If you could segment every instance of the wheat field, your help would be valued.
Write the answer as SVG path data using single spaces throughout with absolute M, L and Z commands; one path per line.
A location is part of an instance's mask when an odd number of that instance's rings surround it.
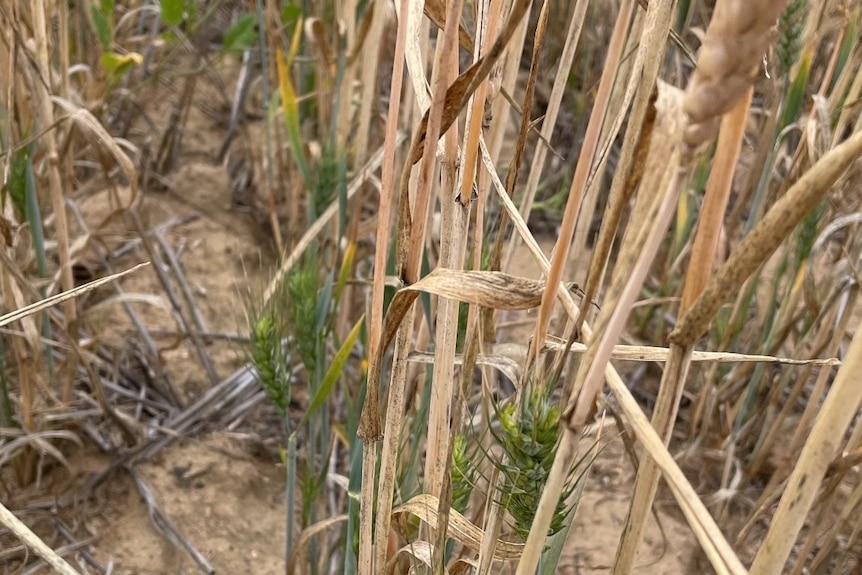
M 3 163 L 0 287 L 0 573 L 272 572 L 320 574 L 657 573 L 862 573 L 862 305 L 858 302 L 862 264 L 862 3 L 854 0 L 632 0 L 555 2 L 548 0 L 5 0 L 0 6 L 0 157 Z

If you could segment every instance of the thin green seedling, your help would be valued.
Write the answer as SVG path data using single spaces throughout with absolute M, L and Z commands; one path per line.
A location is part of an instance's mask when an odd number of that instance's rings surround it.
M 29 227 L 36 262 L 38 277 L 43 279 L 48 277 L 45 243 L 45 235 L 36 186 L 36 181 L 32 164 L 33 142 L 27 146 L 19 150 L 13 162 L 12 171 L 7 187 L 10 198 L 22 214 Z M 50 321 L 47 313 L 40 313 L 42 337 L 48 342 L 53 339 Z M 48 344 L 43 347 L 50 382 L 54 383 L 54 359 L 52 351 Z M 47 297 L 47 289 L 44 285 L 39 288 L 39 292 L 42 298 Z
M 46 259 L 44 228 L 39 207 L 32 158 L 34 144 L 30 143 L 18 150 L 13 159 L 10 177 L 4 189 L 4 200 L 8 197 L 22 215 L 29 228 L 39 278 L 48 278 Z M 0 420 L 6 423 L 0 426 L 21 427 L 22 422 L 15 419 L 8 378 L 5 369 L 3 370 L 0 393 Z M 41 353 L 44 355 L 48 378 L 53 388 L 57 388 L 54 373 L 54 362 L 53 351 L 48 343 L 42 345 Z M 28 456 L 15 459 L 16 470 L 19 478 L 31 477 L 36 460 Z M 52 332 L 48 314 L 44 311 L 38 313 L 41 334 L 44 341 L 53 341 Z M 23 413 L 33 413 L 34 405 L 21 405 L 22 417 L 26 421 L 31 418 Z M 47 287 L 43 284 L 39 289 L 42 298 L 47 297 Z M 21 394 L 22 403 L 33 395 L 29 394 Z M 3 364 L 5 368 L 5 355 Z
M 789 127 L 798 116 L 803 105 L 812 63 L 812 55 L 807 52 L 802 55 L 802 59 L 799 64 L 792 82 L 785 76 L 782 86 L 783 94 L 779 123 L 776 130 L 776 135 L 769 150 L 765 163 L 761 171 L 755 194 L 745 226 L 744 233 L 749 233 L 760 217 L 761 207 L 772 179 L 773 168 L 780 145 Z
M 588 447 L 586 453 L 573 465 L 573 469 L 581 470 L 571 478 L 571 487 L 567 497 L 568 512 L 562 529 L 548 538 L 547 545 L 540 559 L 538 570 L 538 575 L 552 575 L 558 572 L 559 564 L 570 531 L 573 524 L 574 518 L 594 462 L 601 451 L 598 439 Z
M 769 153 L 759 181 L 751 213 L 746 225 L 746 232 L 755 224 L 758 207 L 764 198 L 769 182 L 769 174 L 780 142 L 791 133 L 790 124 L 799 114 L 811 67 L 811 56 L 806 53 L 799 65 L 792 85 L 784 81 L 785 98 L 779 125 L 780 133 Z M 749 282 L 730 324 L 730 331 L 722 338 L 722 342 L 717 349 L 744 349 L 748 346 L 744 341 L 734 344 L 741 333 L 757 294 L 762 275 L 757 273 Z M 766 315 L 768 325 L 760 331 L 765 341 L 772 330 L 772 326 L 777 298 L 776 291 L 787 271 L 788 262 L 785 254 L 780 265 L 772 287 L 773 292 Z M 802 243 L 797 245 L 796 267 L 789 271 L 788 291 L 792 285 L 800 264 L 805 242 L 811 242 L 810 236 L 815 230 L 810 229 L 812 224 L 816 227 L 816 220 L 820 216 L 809 214 L 806 220 L 814 217 L 815 221 L 803 225 L 797 241 Z M 748 404 L 753 401 L 754 388 L 750 388 L 748 394 Z M 790 62 L 793 54 L 782 54 L 783 62 Z M 793 50 L 792 42 L 787 40 L 785 50 Z M 762 372 L 762 368 L 757 370 L 758 375 Z M 749 384 L 756 385 L 754 380 Z
M 326 473 L 325 456 L 329 449 L 328 419 L 321 417 L 341 375 L 359 336 L 363 323 L 361 318 L 353 327 L 321 377 L 317 378 L 318 367 L 326 362 L 320 355 L 326 348 L 320 343 L 330 332 L 317 330 L 319 320 L 329 321 L 329 314 L 320 314 L 320 301 L 330 302 L 329 298 L 318 298 L 317 289 L 316 268 L 306 263 L 286 277 L 279 288 L 278 296 L 272 299 L 268 309 L 261 311 L 252 310 L 252 359 L 268 398 L 282 418 L 287 440 L 284 456 L 287 484 L 286 558 L 290 558 L 295 545 L 294 526 L 295 495 L 297 484 L 297 448 L 299 432 L 307 427 L 310 432 L 306 472 L 301 480 L 302 504 L 302 527 L 313 523 L 315 518 L 314 508 L 321 492 Z M 292 392 L 291 376 L 287 366 L 301 360 L 311 378 L 308 383 L 313 397 L 303 416 L 295 425 L 291 424 L 288 413 Z M 327 443 L 319 442 L 325 432 Z
M 296 166 L 302 176 L 306 189 L 313 189 L 312 174 L 305 156 L 300 123 L 299 104 L 297 95 L 291 75 L 291 66 L 298 50 L 302 32 L 301 20 L 295 25 L 287 56 L 280 48 L 276 54 L 279 88 L 279 93 L 284 114 L 284 121 L 287 134 L 291 145 L 290 150 Z
M 114 48 L 115 27 L 114 23 L 115 9 L 115 0 L 101 0 L 90 5 L 90 16 L 96 31 L 97 38 L 101 47 L 100 63 L 107 76 L 108 85 L 112 87 L 119 85 L 120 81 L 127 72 L 143 62 L 143 56 L 137 52 L 129 51 L 118 52 Z M 171 23 L 176 12 L 175 4 L 179 4 L 179 13 L 181 19 L 183 11 L 183 0 L 163 0 L 161 4 L 162 17 L 166 22 Z
M 329 368 L 297 427 L 300 428 L 307 424 L 312 416 L 326 404 L 333 391 L 334 387 L 341 375 L 359 336 L 361 329 L 364 325 L 364 315 L 356 323 L 333 358 Z
M 359 536 L 359 497 L 362 487 L 362 444 L 357 437 L 360 408 L 364 401 L 367 380 L 363 377 L 363 382 L 355 401 L 348 407 L 347 436 L 349 440 L 349 472 L 347 506 L 347 512 L 348 518 L 345 537 L 344 554 L 344 575 L 355 575 L 357 571 Z M 360 337 L 364 340 L 368 339 L 364 329 Z M 363 341 L 363 345 L 367 345 L 367 341 Z
M 835 90 L 838 82 L 859 42 L 859 23 L 860 13 L 858 8 L 849 19 L 848 27 L 840 47 L 838 49 L 835 72 L 832 77 L 829 89 L 831 92 Z M 794 0 L 804 5 L 805 3 L 800 0 Z
M 478 449 L 478 445 L 470 451 L 469 438 L 461 434 L 457 434 L 453 440 L 452 455 L 451 480 L 452 486 L 452 499 L 451 508 L 464 514 L 479 476 L 479 471 L 475 460 Z
M 789 305 L 794 301 L 791 296 L 796 286 L 796 281 L 806 264 L 817 236 L 820 220 L 824 214 L 825 204 L 822 202 L 804 218 L 796 234 L 792 252 L 784 254 L 773 283 L 771 296 L 768 301 L 767 309 L 763 322 L 762 339 L 759 345 L 761 353 L 771 353 L 778 344 L 776 331 L 780 326 L 782 317 L 793 312 Z M 764 364 L 757 364 L 751 377 L 742 407 L 735 420 L 734 429 L 737 433 L 748 420 L 756 406 L 759 391 L 762 387 L 762 380 L 766 368 Z M 784 283 L 784 295 L 780 299 L 777 292 Z
M 431 398 L 432 384 L 432 372 L 429 366 L 424 371 L 422 394 L 419 404 L 410 421 L 408 431 L 399 447 L 399 459 L 407 452 L 406 463 L 399 472 L 397 483 L 397 490 L 402 500 L 408 500 L 415 495 L 421 492 L 421 479 L 420 472 L 422 468 L 421 453 L 417 446 L 426 440 Z

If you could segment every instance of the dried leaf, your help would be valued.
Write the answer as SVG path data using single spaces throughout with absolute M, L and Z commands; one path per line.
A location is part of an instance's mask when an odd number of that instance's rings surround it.
M 392 340 L 404 316 L 420 293 L 424 292 L 488 308 L 508 310 L 522 310 L 536 307 L 540 304 L 545 285 L 542 281 L 532 280 L 494 271 L 463 271 L 438 268 L 412 285 L 401 289 L 392 300 L 385 318 L 379 357 L 382 357 Z
M 519 364 L 511 358 L 501 355 L 494 354 L 488 355 L 479 354 L 476 359 L 476 364 L 495 368 L 501 373 L 509 379 L 512 384 L 517 386 L 521 376 L 521 369 Z M 430 352 L 413 351 L 408 357 L 408 361 L 425 364 L 434 364 L 434 354 Z M 463 365 L 463 354 L 457 354 L 454 359 L 455 365 Z
M 455 510 L 450 510 L 448 530 L 454 540 L 475 551 L 479 550 L 484 537 L 483 531 Z M 437 529 L 437 518 L 438 498 L 429 494 L 420 494 L 393 510 L 393 514 L 404 513 L 410 513 L 429 525 L 433 529 Z M 519 559 L 524 546 L 521 544 L 498 540 L 495 547 L 494 556 L 496 560 L 508 560 Z
M 459 76 L 456 80 L 447 90 L 441 121 L 440 134 L 444 134 L 449 128 L 466 105 L 470 97 L 475 91 L 483 80 L 488 76 L 504 52 L 508 42 L 530 5 L 531 0 L 516 0 L 511 8 L 509 18 L 504 28 L 488 52 L 472 65 L 469 69 Z M 427 111 L 422 119 L 411 148 L 410 159 L 412 164 L 416 164 L 422 158 L 429 117 Z
M 394 572 L 399 556 L 405 554 L 410 556 L 424 565 L 429 568 L 431 567 L 434 548 L 430 542 L 421 540 L 409 543 L 397 551 L 397 553 L 388 560 L 385 568 L 384 573 L 388 575 Z M 415 567 L 411 567 L 409 573 L 415 573 Z M 450 575 L 448 570 L 444 569 L 444 574 Z
M 295 573 L 297 561 L 302 558 L 306 558 L 308 544 L 314 536 L 319 534 L 348 520 L 348 515 L 342 514 L 318 522 L 302 530 L 298 538 L 288 561 L 286 573 Z
M 786 365 L 812 365 L 833 367 L 842 365 L 842 360 L 835 358 L 799 359 L 757 354 L 747 354 L 727 352 L 692 351 L 691 362 L 724 363 L 770 363 Z M 615 345 L 611 357 L 616 360 L 666 362 L 670 353 L 668 348 L 652 346 L 630 345 Z M 558 352 L 566 349 L 565 343 L 561 341 L 548 341 L 545 346 L 546 350 Z M 570 353 L 585 353 L 586 345 L 579 342 L 575 342 L 568 348 Z
M 446 8 L 443 0 L 426 0 L 424 3 L 424 13 L 439 29 L 443 30 L 445 26 L 446 16 Z M 473 53 L 473 39 L 462 23 L 459 23 L 459 42 L 468 52 Z
M 98 279 L 71 290 L 54 295 L 4 315 L 0 317 L 0 327 L 4 326 L 48 308 L 59 303 L 72 299 L 138 270 L 143 267 L 149 265 L 149 262 L 144 262 L 133 267 L 127 270 Z

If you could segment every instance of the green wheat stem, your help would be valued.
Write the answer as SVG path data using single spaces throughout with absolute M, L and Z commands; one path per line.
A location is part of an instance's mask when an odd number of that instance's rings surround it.
M 296 439 L 295 434 L 290 433 L 289 424 L 288 420 L 285 416 L 284 423 L 285 431 L 288 435 L 288 441 L 285 464 L 286 474 L 286 512 L 285 516 L 286 524 L 285 558 L 289 562 L 293 549 L 294 541 L 295 501 L 296 479 Z

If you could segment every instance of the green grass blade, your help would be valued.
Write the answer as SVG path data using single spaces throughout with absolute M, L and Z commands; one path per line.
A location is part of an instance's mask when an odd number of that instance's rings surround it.
M 284 109 L 285 124 L 291 145 L 291 151 L 297 166 L 308 189 L 313 189 L 310 171 L 303 153 L 303 146 L 300 128 L 299 109 L 297 98 L 290 76 L 288 64 L 283 51 L 278 49 L 276 56 L 281 98 Z
M 812 53 L 807 50 L 803 55 L 792 83 L 789 88 L 784 104 L 778 128 L 779 133 L 792 123 L 795 122 L 804 106 L 808 81 L 810 75 L 812 63 Z
M 349 278 L 355 257 L 357 244 L 351 240 L 348 244 L 344 252 L 342 264 L 337 279 L 333 301 L 335 308 L 338 308 L 345 287 Z
M 344 575 L 355 575 L 358 571 L 359 531 L 359 516 L 360 504 L 359 497 L 362 487 L 362 443 L 355 440 L 351 447 L 350 464 L 350 475 L 348 489 L 348 518 L 346 534 Z
M 167 23 L 173 26 L 177 26 L 183 21 L 184 4 L 184 0 L 161 0 L 160 4 L 162 20 Z
M 846 33 L 840 48 L 835 70 L 830 87 L 830 92 L 834 89 L 837 82 L 845 68 L 849 60 L 851 55 L 855 49 L 859 40 L 859 33 L 858 26 L 859 12 L 857 11 L 849 20 Z
M 363 315 L 357 322 L 352 329 L 336 354 L 324 378 L 311 401 L 301 421 L 297 427 L 299 428 L 305 425 L 313 414 L 324 405 L 334 386 L 340 376 L 359 335 L 364 319 Z
M 25 163 L 25 216 L 30 227 L 39 278 L 48 278 L 44 228 L 39 206 L 35 175 L 32 162 L 32 146 L 27 155 Z M 54 381 L 54 360 L 51 345 L 45 344 L 44 349 L 49 376 L 52 382 Z M 41 311 L 41 330 L 42 336 L 49 340 L 53 338 L 51 325 L 47 314 Z M 40 292 L 43 298 L 47 296 L 47 291 L 45 287 L 41 287 Z

